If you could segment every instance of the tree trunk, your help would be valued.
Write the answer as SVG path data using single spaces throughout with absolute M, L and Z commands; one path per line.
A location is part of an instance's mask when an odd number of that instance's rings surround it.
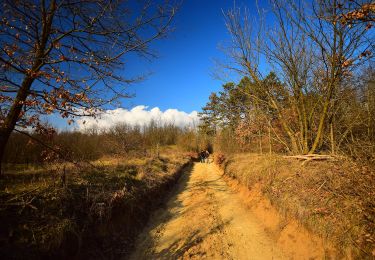
M 22 83 L 21 87 L 18 92 L 16 97 L 3 123 L 0 127 L 0 161 L 2 162 L 5 154 L 5 149 L 12 131 L 13 131 L 22 111 L 23 103 L 26 99 L 28 95 L 31 86 L 34 80 L 32 77 L 26 76 Z M 0 164 L 0 175 L 1 173 L 1 169 L 2 163 Z
M 333 40 L 331 48 L 330 57 L 330 70 L 328 90 L 327 97 L 323 106 L 322 114 L 321 114 L 320 118 L 316 137 L 310 150 L 308 154 L 313 154 L 321 145 L 323 139 L 324 131 L 324 127 L 327 120 L 329 110 L 329 106 L 334 98 L 337 88 L 341 82 L 342 78 L 342 65 L 336 57 L 342 57 L 343 55 L 344 42 L 343 33 L 340 29 L 338 23 L 334 22 L 332 24 L 333 36 Z M 338 1 L 334 0 L 332 6 L 332 16 L 336 18 L 337 12 Z M 332 106 L 330 109 L 335 109 Z
M 57 6 L 55 0 L 50 2 L 50 8 L 47 13 L 45 9 L 41 15 L 43 16 L 42 23 L 41 34 L 41 38 L 40 43 L 36 45 L 35 54 L 35 61 L 32 66 L 30 72 L 26 73 L 12 105 L 9 110 L 8 114 L 7 114 L 3 123 L 0 127 L 0 161 L 2 161 L 5 152 L 5 148 L 11 134 L 15 127 L 18 120 L 19 120 L 24 103 L 30 93 L 30 89 L 33 82 L 34 82 L 36 73 L 40 71 L 41 67 L 44 65 L 45 55 L 47 55 L 45 51 L 50 34 L 51 33 L 52 23 Z M 1 163 L 0 168 L 1 170 Z
M 320 143 L 320 141 L 323 135 L 324 128 L 324 124 L 326 119 L 326 115 L 328 110 L 328 103 L 327 101 L 325 105 L 324 103 L 324 107 L 322 113 L 320 117 L 317 134 L 315 138 L 312 146 L 309 152 L 309 154 L 311 154 L 315 153 L 315 152 L 318 147 Z
M 335 153 L 335 147 L 334 132 L 333 122 L 331 120 L 330 125 L 330 134 L 331 150 L 331 154 L 334 155 Z
M 0 177 L 2 174 L 2 163 L 5 152 L 5 149 L 7 141 L 10 138 L 5 136 L 5 133 L 1 127 L 0 132 Z
M 302 92 L 300 92 L 301 98 L 302 107 L 303 125 L 303 130 L 304 130 L 302 135 L 303 139 L 303 152 L 304 154 L 308 153 L 309 147 L 308 148 L 309 143 L 308 138 L 308 132 L 309 132 L 307 115 L 306 108 L 305 100 L 304 96 Z
M 269 120 L 268 122 L 268 130 L 269 146 L 269 153 L 271 156 L 272 152 L 272 147 L 271 132 L 271 124 Z

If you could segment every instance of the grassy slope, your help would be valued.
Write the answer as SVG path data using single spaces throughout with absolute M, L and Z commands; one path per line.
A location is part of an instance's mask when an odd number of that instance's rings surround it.
M 188 157 L 173 149 L 163 149 L 160 158 L 106 159 L 95 162 L 97 169 L 76 169 L 68 165 L 66 186 L 62 187 L 60 178 L 54 170 L 58 165 L 44 169 L 36 169 L 17 171 L 6 175 L 0 181 L 0 255 L 6 258 L 10 257 L 23 258 L 27 255 L 27 259 L 53 256 L 65 258 L 75 255 L 82 257 L 97 258 L 102 255 L 115 257 L 127 254 L 137 233 L 145 223 L 151 210 L 158 205 L 167 191 L 171 188 L 178 176 L 180 168 L 189 161 Z
M 226 174 L 237 179 L 249 188 L 260 185 L 262 192 L 269 198 L 271 202 L 281 213 L 295 218 L 315 233 L 332 241 L 342 250 L 351 248 L 353 256 L 363 259 L 371 257 L 374 251 L 375 233 L 375 173 L 368 168 L 357 165 L 352 162 L 344 160 L 333 162 L 322 162 L 312 161 L 303 166 L 297 161 L 279 156 L 271 156 L 251 154 L 237 154 L 226 159 L 222 165 Z

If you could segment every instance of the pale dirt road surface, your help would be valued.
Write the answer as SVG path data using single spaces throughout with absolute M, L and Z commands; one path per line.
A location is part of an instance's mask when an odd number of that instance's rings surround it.
M 130 259 L 255 259 L 287 259 L 271 240 L 252 214 L 250 210 L 241 203 L 240 196 L 228 187 L 215 165 L 211 164 L 196 163 L 184 173 L 165 206 L 154 214 L 149 224 L 139 238 L 134 252 Z

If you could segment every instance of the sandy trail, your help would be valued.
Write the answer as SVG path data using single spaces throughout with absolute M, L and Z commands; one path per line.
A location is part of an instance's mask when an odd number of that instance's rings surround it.
M 215 165 L 211 164 L 195 163 L 192 168 L 187 170 L 183 175 L 164 208 L 156 211 L 148 226 L 138 239 L 135 251 L 130 259 L 199 259 L 203 258 L 212 259 L 285 259 L 282 253 L 268 236 L 252 214 L 250 210 L 245 207 L 237 194 L 230 189 L 222 178 Z

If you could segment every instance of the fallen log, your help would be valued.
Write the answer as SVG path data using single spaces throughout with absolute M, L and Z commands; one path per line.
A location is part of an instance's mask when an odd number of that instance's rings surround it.
M 283 156 L 283 158 L 294 159 L 296 159 L 302 161 L 302 165 L 306 164 L 308 162 L 315 160 L 337 160 L 340 158 L 337 156 L 329 155 L 311 154 L 307 154 L 305 155 L 297 155 L 287 156 Z
M 335 159 L 339 158 L 337 156 L 329 155 L 311 154 L 307 154 L 305 155 L 299 155 L 283 156 L 285 158 L 290 158 L 304 160 L 324 160 L 331 159 Z

